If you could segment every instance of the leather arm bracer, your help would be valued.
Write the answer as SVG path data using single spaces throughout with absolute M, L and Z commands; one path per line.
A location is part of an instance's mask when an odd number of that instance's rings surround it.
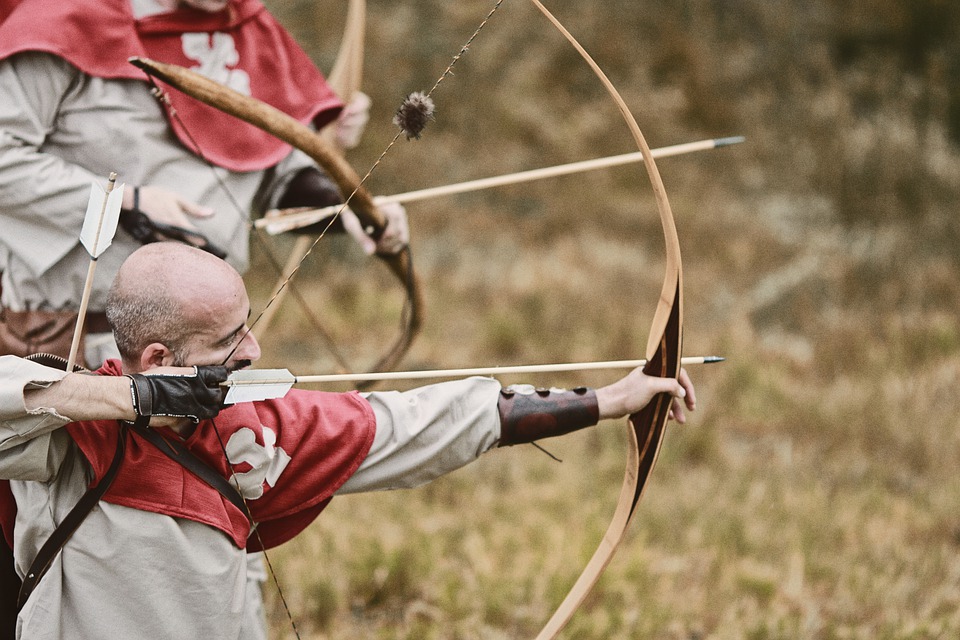
M 599 410 L 595 391 L 581 386 L 573 390 L 536 388 L 529 385 L 512 385 L 501 390 L 498 402 L 498 408 L 501 424 L 501 436 L 497 446 L 507 446 L 535 441 L 544 438 L 562 435 L 596 424 L 599 420 Z

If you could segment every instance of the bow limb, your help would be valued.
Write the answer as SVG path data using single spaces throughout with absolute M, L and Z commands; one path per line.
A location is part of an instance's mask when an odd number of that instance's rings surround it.
M 348 8 L 343 38 L 338 55 L 327 78 L 327 82 L 344 101 L 349 102 L 362 86 L 366 16 L 366 0 L 350 0 Z M 329 140 L 335 137 L 334 128 L 327 128 L 320 134 Z
M 660 297 L 648 339 L 646 374 L 663 377 L 678 377 L 682 337 L 682 274 L 679 242 L 673 216 L 656 163 L 637 123 L 623 99 L 607 76 L 569 31 L 537 0 L 530 0 L 586 61 L 616 104 L 642 154 L 647 174 L 652 185 L 665 238 L 666 256 L 665 274 Z M 624 479 L 614 516 L 598 548 L 564 600 L 538 635 L 536 640 L 547 640 L 557 636 L 589 593 L 610 561 L 632 518 L 658 456 L 672 402 L 669 394 L 660 394 L 642 411 L 631 416 L 628 421 L 628 454 Z
M 189 96 L 256 126 L 305 153 L 320 165 L 337 184 L 364 227 L 370 229 L 372 237 L 379 237 L 385 227 L 385 220 L 377 208 L 371 195 L 361 183 L 360 177 L 339 153 L 317 133 L 295 119 L 273 107 L 256 99 L 239 93 L 201 75 L 182 67 L 141 58 L 130 58 L 132 64 Z M 388 352 L 374 367 L 379 370 L 393 367 L 406 352 L 422 325 L 424 301 L 419 279 L 414 272 L 409 252 L 390 255 L 379 255 L 407 290 L 410 301 L 405 330 Z
M 332 69 L 327 77 L 327 83 L 344 102 L 349 103 L 362 85 L 365 25 L 366 21 L 366 0 L 350 0 L 341 45 Z M 256 333 L 260 336 L 265 336 L 285 297 L 287 289 L 284 285 L 297 269 L 302 256 L 308 252 L 312 243 L 312 238 L 307 235 L 300 235 L 295 242 L 272 290 L 268 299 L 272 301 L 258 318 Z M 336 126 L 328 126 L 320 131 L 320 136 L 342 153 L 342 149 L 337 144 Z

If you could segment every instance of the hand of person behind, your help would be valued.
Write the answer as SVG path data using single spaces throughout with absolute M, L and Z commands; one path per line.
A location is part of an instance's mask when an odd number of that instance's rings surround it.
M 358 91 L 344 108 L 335 124 L 337 144 L 343 149 L 353 149 L 358 145 L 369 119 L 369 113 L 372 102 L 368 95 Z
M 150 185 L 139 186 L 136 207 L 150 218 L 154 222 L 192 230 L 197 229 L 190 218 L 205 218 L 213 215 L 214 211 L 209 207 L 203 206 L 183 198 L 174 192 L 164 188 Z M 134 189 L 127 189 L 124 194 L 123 203 L 123 209 L 135 209 L 134 194 Z
M 341 219 L 345 231 L 352 236 L 369 256 L 375 253 L 389 255 L 397 254 L 409 244 L 409 227 L 405 208 L 400 203 L 385 203 L 377 205 L 387 224 L 379 241 L 374 241 L 366 232 L 356 215 L 349 208 L 341 212 Z

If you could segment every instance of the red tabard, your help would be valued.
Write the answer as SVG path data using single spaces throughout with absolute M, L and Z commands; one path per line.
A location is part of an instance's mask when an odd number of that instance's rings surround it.
M 305 124 L 312 122 L 319 128 L 336 118 L 343 105 L 303 50 L 257 0 L 232 0 L 225 10 L 213 14 L 187 8 L 134 20 L 129 0 L 0 0 L 0 60 L 23 51 L 41 51 L 57 55 L 92 77 L 146 81 L 144 73 L 127 62 L 133 55 L 188 67 L 273 106 Z M 177 118 L 167 117 L 181 144 L 218 165 L 234 171 L 259 171 L 275 164 L 289 153 L 290 146 L 246 123 L 208 106 L 166 86 Z
M 259 523 L 257 536 L 248 537 L 250 526 L 243 513 L 214 489 L 131 431 L 128 436 L 126 453 L 116 477 L 103 500 L 110 503 L 199 522 L 221 530 L 240 548 L 258 550 L 283 544 L 305 528 L 329 502 L 336 490 L 356 471 L 372 446 L 376 421 L 371 406 L 358 394 L 292 390 L 283 399 L 234 405 L 223 410 L 216 419 L 201 422 L 184 444 L 191 452 L 232 483 L 239 482 L 254 520 Z M 115 421 L 74 422 L 65 427 L 92 467 L 95 484 L 105 474 L 115 453 L 119 423 Z M 111 359 L 97 372 L 102 375 L 121 375 L 119 362 Z M 157 429 L 164 437 L 178 438 L 170 429 Z M 225 459 L 221 438 L 230 460 Z M 0 507 L 6 506 L 0 494 Z

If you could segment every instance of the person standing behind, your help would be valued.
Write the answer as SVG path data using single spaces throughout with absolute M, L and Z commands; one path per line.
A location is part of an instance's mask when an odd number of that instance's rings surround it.
M 220 253 L 242 274 L 248 264 L 248 218 L 274 206 L 327 205 L 342 201 L 340 192 L 309 158 L 248 125 L 170 90 L 171 112 L 153 93 L 145 76 L 126 61 L 134 54 L 185 66 L 268 103 L 317 129 L 336 121 L 344 106 L 306 54 L 257 0 L 0 0 L 0 236 L 0 354 L 25 355 L 42 351 L 67 356 L 89 261 L 78 239 L 92 180 L 101 182 L 114 170 L 125 185 L 121 226 L 110 249 L 99 258 L 87 319 L 85 362 L 94 368 L 117 351 L 103 312 L 108 288 L 124 259 L 145 242 L 173 238 Z M 402 206 L 382 209 L 389 224 L 376 249 L 382 252 L 400 251 L 408 235 Z M 10 590 L 2 576 L 12 557 L 0 542 L 0 595 Z M 0 603 L 0 634 L 5 627 Z M 0 481 L 0 495 L 10 490 Z M 371 239 L 362 238 L 369 253 Z
M 120 229 L 110 250 L 100 258 L 87 323 L 90 334 L 110 334 L 102 314 L 107 289 L 122 261 L 145 240 L 178 239 L 224 252 L 228 262 L 243 274 L 248 264 L 248 218 L 274 206 L 327 205 L 342 201 L 339 191 L 309 158 L 263 132 L 170 89 L 173 114 L 159 102 L 144 74 L 126 61 L 134 54 L 189 67 L 234 89 L 270 103 L 300 121 L 320 128 L 336 120 L 344 106 L 300 47 L 257 0 L 0 0 L 0 67 L 0 198 L 2 295 L 6 332 L 21 337 L 26 352 L 48 350 L 37 338 L 37 323 L 51 331 L 65 324 L 72 328 L 89 260 L 78 239 L 91 181 L 103 181 L 111 171 L 119 172 L 119 182 L 126 183 Z M 407 242 L 403 208 L 387 208 L 388 229 L 377 249 L 396 252 Z M 86 362 L 95 367 L 108 355 L 116 355 L 108 338 L 102 354 L 92 347 Z M 180 228 L 171 235 L 155 230 L 157 224 Z

